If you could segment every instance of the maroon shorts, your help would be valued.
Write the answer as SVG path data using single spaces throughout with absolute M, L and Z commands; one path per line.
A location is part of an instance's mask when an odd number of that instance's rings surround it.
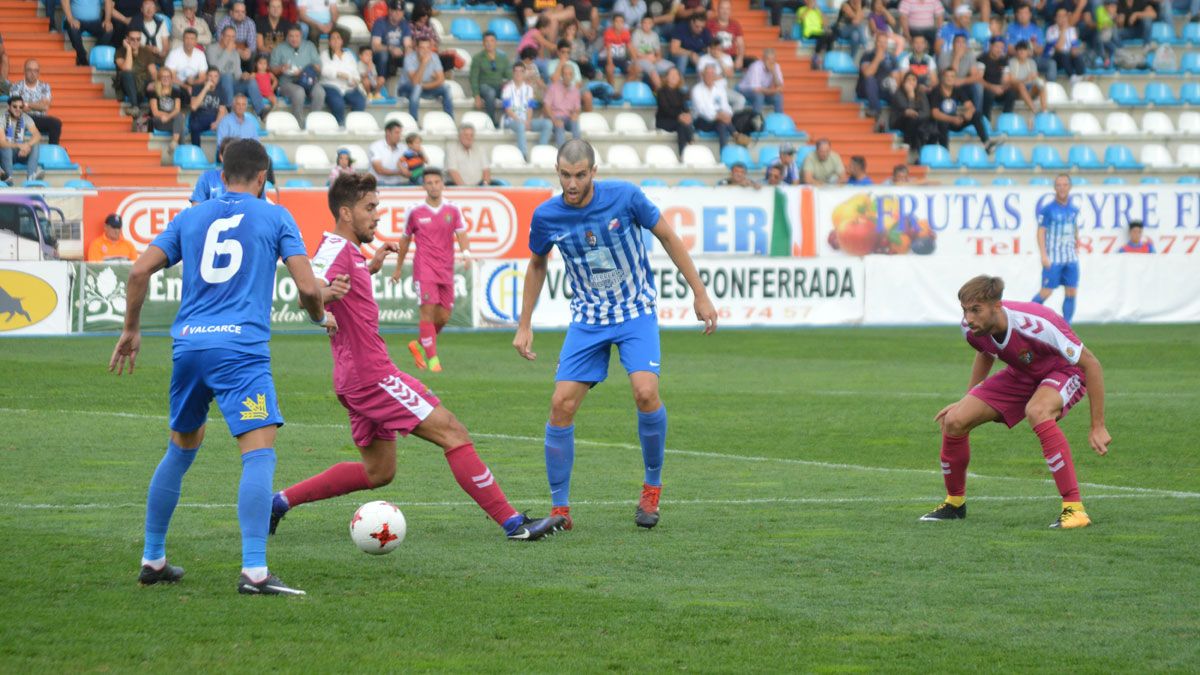
M 415 280 L 414 284 L 420 305 L 439 305 L 448 309 L 453 310 L 455 298 L 453 282 L 445 283 L 439 283 L 435 281 L 421 280 Z
M 1025 417 L 1025 407 L 1039 387 L 1048 387 L 1057 391 L 1062 399 L 1063 408 L 1059 418 L 1064 417 L 1073 405 L 1083 398 L 1086 391 L 1082 378 L 1078 373 L 1059 371 L 1052 372 L 1040 381 L 1034 381 L 1020 375 L 1010 367 L 1005 367 L 970 390 L 969 394 L 981 400 L 1000 413 L 1003 422 L 1010 428 L 1020 423 Z
M 348 411 L 353 441 L 357 447 L 366 447 L 375 439 L 394 440 L 398 434 L 407 435 L 423 421 L 441 402 L 421 381 L 404 373 L 398 372 L 383 379 L 374 385 L 348 393 L 338 395 L 338 399 Z

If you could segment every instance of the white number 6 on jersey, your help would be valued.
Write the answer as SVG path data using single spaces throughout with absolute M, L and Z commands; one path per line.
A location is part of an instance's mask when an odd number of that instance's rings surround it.
M 218 241 L 220 234 L 225 231 L 237 227 L 245 214 L 239 214 L 231 217 L 219 219 L 213 222 L 208 228 L 201 257 L 201 263 L 200 270 L 202 278 L 209 284 L 219 284 L 228 281 L 239 271 L 243 257 L 243 247 L 239 241 L 232 239 Z M 230 259 L 227 266 L 219 268 L 214 267 L 219 255 L 229 255 Z

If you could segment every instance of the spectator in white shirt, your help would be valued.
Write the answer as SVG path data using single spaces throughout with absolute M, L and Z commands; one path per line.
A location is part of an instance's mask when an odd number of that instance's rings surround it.
M 720 147 L 723 148 L 734 134 L 732 123 L 732 111 L 725 88 L 717 84 L 718 75 L 714 67 L 709 66 L 702 71 L 701 80 L 693 88 L 691 94 L 693 125 L 699 131 L 718 133 Z
M 706 53 L 701 56 L 697 63 L 697 71 L 702 72 L 706 67 L 713 66 L 718 72 L 717 84 L 725 88 L 731 106 L 736 112 L 745 106 L 745 97 L 730 85 L 732 78 L 736 77 L 733 58 L 723 50 L 721 42 L 715 38 L 710 41 Z
M 204 53 L 197 48 L 197 31 L 189 29 L 184 31 L 183 44 L 172 50 L 168 56 L 164 65 L 175 73 L 175 81 L 188 87 L 203 84 L 208 68 L 207 60 Z
M 503 127 L 514 131 L 517 145 L 528 160 L 529 156 L 526 138 L 526 131 L 537 131 L 539 135 L 538 144 L 545 144 L 549 141 L 553 125 L 549 119 L 535 115 L 533 104 L 537 103 L 533 89 L 526 81 L 526 65 L 518 61 L 512 68 L 512 80 L 504 85 L 501 92 L 501 99 L 504 113 Z
M 370 162 L 370 171 L 376 178 L 380 186 L 390 186 L 407 185 L 410 181 L 410 175 L 404 156 L 407 147 L 402 141 L 403 128 L 400 122 L 396 120 L 389 120 L 385 126 L 385 137 L 368 147 L 368 155 Z
M 345 33 L 339 28 L 329 34 L 328 48 L 321 53 L 320 83 L 325 91 L 325 102 L 340 126 L 344 126 L 347 103 L 353 111 L 364 111 L 366 106 L 365 96 L 358 88 L 359 78 L 358 61 L 352 52 L 344 48 L 347 39 Z
M 308 39 L 315 44 L 319 44 L 319 39 L 322 34 L 330 34 L 336 23 L 338 16 L 338 10 L 335 0 L 297 0 L 297 5 L 299 16 L 299 23 L 307 27 L 308 31 Z

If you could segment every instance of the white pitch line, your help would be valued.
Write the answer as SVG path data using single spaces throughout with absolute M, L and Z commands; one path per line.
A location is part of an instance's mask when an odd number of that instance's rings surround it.
M 901 474 L 938 475 L 940 471 L 907 468 L 883 467 L 790 458 L 782 458 L 666 448 L 666 453 L 678 455 L 730 461 L 765 463 L 775 463 L 829 469 Z M 105 411 L 77 410 L 42 410 L 7 408 L 0 408 L 0 413 L 46 413 L 60 415 L 91 415 L 166 422 L 165 416 Z M 1079 486 L 1103 490 L 1114 490 L 1182 498 L 1200 498 L 1200 493 L 1153 488 L 1080 482 Z M 543 444 L 544 438 L 519 435 L 472 433 L 474 437 Z M 985 475 L 969 472 L 967 476 L 979 480 L 1015 481 L 1048 484 L 1054 482 L 1049 479 L 1043 479 Z M 640 451 L 640 446 L 634 444 L 576 439 L 577 444 Z M 300 428 L 348 429 L 348 424 L 310 423 L 305 422 L 287 422 L 288 425 Z M 223 419 L 216 417 L 210 422 L 223 423 Z

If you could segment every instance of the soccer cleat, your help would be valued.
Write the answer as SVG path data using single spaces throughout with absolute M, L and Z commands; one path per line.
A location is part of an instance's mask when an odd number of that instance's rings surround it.
M 427 368 L 427 364 L 425 359 L 423 350 L 418 341 L 414 340 L 408 343 L 408 348 L 413 357 L 415 365 L 419 369 L 423 370 Z
M 552 515 L 548 517 L 539 519 L 532 519 L 522 513 L 523 522 L 507 534 L 507 539 L 518 541 L 534 541 L 550 535 L 563 529 L 564 517 Z
M 635 513 L 635 522 L 637 526 L 649 529 L 655 527 L 659 520 L 659 511 L 658 507 L 662 486 L 652 486 L 644 483 L 639 503 Z
M 948 502 L 943 502 L 934 510 L 920 517 L 918 521 L 931 522 L 959 519 L 966 519 L 966 505 L 956 506 Z
M 282 493 L 278 492 L 273 495 L 272 504 L 272 509 L 269 527 L 269 534 L 274 536 L 279 523 L 290 509 L 282 497 Z
M 1083 511 L 1070 507 L 1066 507 L 1062 511 L 1059 517 L 1049 525 L 1050 528 L 1063 529 L 1081 528 L 1091 525 L 1090 517 Z
M 442 367 L 440 363 L 440 359 L 437 355 L 428 359 L 428 366 L 431 372 L 442 372 Z
M 564 518 L 563 529 L 566 530 L 573 530 L 573 521 L 570 514 L 570 506 L 556 506 L 551 509 L 550 516 L 560 516 Z
M 181 580 L 185 572 L 182 567 L 173 566 L 168 563 L 164 565 L 161 569 L 155 569 L 149 565 L 143 565 L 139 574 L 138 581 L 143 586 L 147 586 L 159 583 L 175 583 Z
M 289 587 L 274 575 L 270 574 L 260 582 L 254 584 L 244 573 L 240 577 L 237 590 L 239 594 L 256 595 L 279 595 L 302 596 L 306 595 L 305 591 Z

